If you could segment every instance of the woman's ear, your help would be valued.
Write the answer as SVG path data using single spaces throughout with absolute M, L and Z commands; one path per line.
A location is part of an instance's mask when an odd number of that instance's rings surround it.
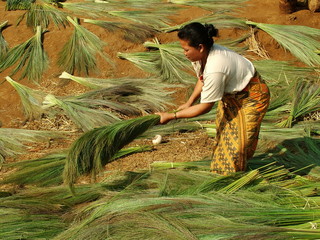
M 199 44 L 198 48 L 201 53 L 204 52 L 205 49 L 204 44 Z

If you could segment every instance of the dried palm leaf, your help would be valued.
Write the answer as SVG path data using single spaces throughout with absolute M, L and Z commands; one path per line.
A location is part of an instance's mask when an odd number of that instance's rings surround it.
M 149 52 L 125 53 L 118 53 L 118 57 L 124 59 L 129 60 L 142 70 L 152 73 L 159 77 L 163 80 L 171 83 L 178 82 L 187 84 L 188 83 L 194 82 L 194 77 L 187 72 L 191 70 L 190 62 L 184 57 L 182 49 L 177 43 L 165 44 L 161 44 L 155 39 L 155 43 L 149 42 L 145 42 L 144 46 L 151 49 Z
M 43 48 L 42 40 L 42 36 L 46 31 L 45 29 L 43 32 L 42 27 L 38 26 L 35 35 L 31 38 L 25 42 L 14 47 L 14 48 L 10 49 L 8 53 L 4 59 L 0 64 L 0 72 L 12 66 L 17 63 L 18 63 L 12 72 L 12 74 L 16 74 L 19 70 L 23 70 L 20 78 L 26 77 L 35 83 L 39 84 L 39 80 L 40 80 L 43 73 L 47 68 L 49 63 L 48 57 L 46 53 Z
M 76 70 L 79 73 L 84 73 L 88 75 L 90 71 L 97 69 L 97 64 L 96 55 L 99 54 L 108 62 L 111 64 L 111 60 L 109 60 L 103 50 L 105 43 L 100 40 L 97 36 L 83 27 L 78 23 L 78 19 L 71 19 L 68 15 L 67 19 L 73 24 L 75 28 L 70 40 L 65 44 L 59 54 L 58 64 L 65 69 L 64 70 L 73 74 Z
M 6 55 L 9 49 L 8 44 L 4 38 L 2 34 L 2 32 L 8 25 L 8 21 L 6 21 L 0 24 L 0 60 L 4 59 L 4 58 Z
M 230 0 L 169 0 L 169 2 L 176 4 L 193 6 L 202 8 L 209 11 L 217 12 L 221 11 L 225 12 L 226 11 L 232 11 L 241 7 L 243 7 L 243 3 L 247 0 L 234 0 L 236 1 Z
M 0 128 L 0 162 L 4 162 L 6 157 L 12 157 L 16 155 L 24 153 L 28 147 L 24 143 L 39 142 L 47 141 L 53 139 L 63 138 L 65 135 L 65 133 L 54 131 L 41 131 L 21 129 L 5 128 Z
M 313 66 L 320 64 L 320 56 L 316 54 L 316 50 L 320 49 L 320 41 L 319 43 L 320 35 L 320 30 L 313 28 L 305 26 L 291 25 L 284 25 L 270 24 L 258 23 L 250 21 L 245 21 L 249 25 L 253 25 L 269 34 L 285 49 L 289 51 L 300 60 L 308 65 Z
M 320 111 L 320 88 L 318 84 L 315 84 L 298 79 L 294 83 L 292 94 L 292 99 L 290 113 L 289 117 L 285 120 L 277 124 L 277 126 L 290 128 L 297 121 L 299 117 L 304 116 L 312 112 L 316 111 Z
M 124 32 L 124 34 L 123 38 L 126 40 L 137 43 L 142 43 L 146 40 L 145 39 L 153 37 L 156 33 L 157 31 L 153 28 L 149 27 L 148 25 L 140 24 L 126 23 L 118 22 L 106 21 L 90 19 L 84 19 L 84 22 L 86 22 L 94 24 L 103 28 L 107 31 L 112 32 L 119 30 Z
M 123 121 L 91 130 L 84 134 L 74 142 L 69 150 L 63 176 L 65 182 L 71 186 L 74 184 L 79 176 L 87 174 L 91 174 L 93 177 L 101 171 L 102 167 L 110 161 L 119 150 L 139 136 L 149 128 L 159 123 L 160 117 L 159 115 L 150 115 L 134 119 Z
M 42 102 L 46 94 L 46 93 L 43 92 L 39 90 L 35 90 L 21 84 L 15 81 L 8 76 L 5 79 L 15 88 L 19 95 L 21 99 L 24 114 L 26 118 L 26 120 L 30 120 L 39 119 L 45 112 L 45 111 L 42 107 Z
M 140 24 L 148 25 L 149 26 L 157 30 L 164 28 L 169 26 L 170 20 L 169 21 L 168 16 L 171 12 L 172 11 L 164 10 L 158 10 L 158 9 L 154 11 L 146 10 L 118 11 L 108 11 L 108 14 L 114 16 L 131 20 Z
M 5 10 L 9 11 L 16 10 L 25 10 L 30 9 L 31 5 L 35 0 L 7 0 L 6 3 Z
M 248 27 L 245 22 L 245 20 L 232 16 L 215 14 L 212 14 L 208 15 L 203 16 L 205 17 L 196 18 L 178 25 L 168 27 L 160 29 L 163 30 L 161 31 L 168 32 L 176 31 L 178 30 L 184 26 L 192 22 L 199 22 L 205 24 L 212 24 L 219 29 L 226 28 L 231 28 L 248 29 Z
M 16 168 L 15 172 L 7 176 L 2 180 L 0 182 L 3 184 L 12 184 L 12 183 L 20 185 L 30 184 L 38 186 L 46 186 L 59 185 L 63 183 L 62 175 L 67 155 L 67 150 L 65 150 L 60 153 L 51 154 L 37 159 L 19 161 L 17 162 L 5 164 L 4 167 Z M 122 149 L 116 153 L 111 161 L 113 161 L 122 157 L 141 152 L 150 151 L 152 147 L 150 146 L 138 146 L 136 147 L 131 147 Z
M 119 119 L 118 117 L 113 114 L 109 111 L 105 111 L 101 109 L 96 109 L 97 106 L 92 103 L 84 101 L 80 101 L 73 97 L 65 98 L 58 98 L 51 94 L 48 94 L 45 98 L 43 102 L 45 108 L 52 108 L 57 107 L 63 110 L 66 115 L 80 128 L 84 131 L 87 131 L 100 126 L 108 124 L 115 121 Z
M 20 21 L 22 20 L 25 15 L 26 17 L 26 23 L 28 27 L 35 28 L 38 26 L 40 26 L 45 29 L 49 26 L 50 21 L 52 21 L 53 22 L 55 26 L 60 27 L 58 26 L 63 26 L 64 28 L 69 25 L 68 21 L 67 20 L 67 14 L 61 11 L 60 11 L 49 3 L 44 0 L 39 3 L 37 2 L 31 4 L 30 9 L 20 17 Z

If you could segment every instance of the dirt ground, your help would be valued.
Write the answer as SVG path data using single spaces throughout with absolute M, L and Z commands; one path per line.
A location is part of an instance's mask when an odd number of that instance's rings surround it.
M 213 141 L 203 130 L 191 133 L 181 133 L 164 137 L 165 142 L 154 147 L 153 151 L 136 154 L 123 158 L 107 165 L 106 170 L 124 171 L 148 168 L 153 161 L 170 161 L 174 162 L 199 160 L 210 155 Z M 72 32 L 72 28 L 60 29 L 50 25 L 49 32 L 45 34 L 44 47 L 48 54 L 51 63 L 49 68 L 45 73 L 39 87 L 24 79 L 19 83 L 38 89 L 58 95 L 65 95 L 78 93 L 86 91 L 85 87 L 73 82 L 66 83 L 61 81 L 58 77 L 63 70 L 53 63 L 57 61 L 58 53 Z M 314 13 L 303 7 L 291 14 L 280 13 L 278 6 L 278 0 L 250 0 L 236 15 L 254 22 L 293 25 L 302 25 L 320 29 L 320 13 Z M 19 97 L 14 88 L 3 79 L 9 74 L 10 69 L 0 73 L 0 122 L 3 128 L 17 128 L 47 130 L 70 130 L 70 123 L 66 124 L 56 119 L 51 121 L 47 119 L 38 120 L 25 123 Z M 113 69 L 101 61 L 97 64 L 101 72 L 90 76 L 102 78 L 114 78 L 126 76 L 137 77 L 143 77 L 147 74 L 127 61 L 117 58 L 117 52 L 135 52 L 144 50 L 143 45 L 128 42 L 121 39 L 119 34 L 108 34 L 101 28 L 83 24 L 87 28 L 108 43 L 105 50 L 117 64 Z M 14 25 L 22 11 L 5 11 L 5 2 L 0 2 L 0 23 L 8 20 L 12 25 L 3 31 L 4 37 L 11 47 L 15 46 L 29 39 L 33 34 L 31 30 L 26 28 L 24 24 Z M 291 54 L 285 51 L 269 36 L 260 30 L 257 35 L 257 39 L 270 58 L 276 60 L 290 60 L 295 59 Z M 28 159 L 33 158 L 68 147 L 73 139 L 63 142 L 55 142 L 49 146 L 45 143 L 32 146 L 28 153 L 21 156 L 17 159 Z M 208 14 L 206 10 L 190 7 L 176 13 L 172 19 L 175 25 Z M 177 93 L 173 96 L 177 106 L 186 100 L 186 89 L 177 89 Z M 219 39 L 241 36 L 239 31 L 227 30 L 221 30 Z M 176 41 L 176 33 L 168 33 L 157 36 L 162 43 Z M 151 139 L 136 142 L 132 144 L 151 144 Z M 248 52 L 248 58 L 259 59 L 258 55 Z

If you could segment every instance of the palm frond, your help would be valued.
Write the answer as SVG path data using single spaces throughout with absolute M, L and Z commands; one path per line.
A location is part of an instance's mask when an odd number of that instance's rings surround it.
M 138 67 L 143 70 L 154 74 L 159 77 L 164 81 L 171 82 L 171 83 L 175 82 L 186 83 L 194 82 L 194 77 L 188 73 L 191 67 L 190 62 L 187 61 L 180 46 L 176 43 L 166 44 L 161 44 L 155 40 L 155 43 L 149 42 L 145 42 L 144 46 L 151 49 L 151 50 L 147 52 L 127 53 L 118 53 L 118 57 L 132 62 Z
M 285 120 L 277 124 L 277 126 L 282 127 L 292 127 L 295 121 L 297 121 L 299 117 L 304 116 L 312 112 L 320 110 L 320 87 L 316 84 L 298 79 L 294 83 L 292 94 L 292 99 L 290 113 L 289 117 Z
M 165 32 L 169 32 L 176 31 L 186 25 L 192 22 L 199 22 L 205 24 L 205 23 L 209 24 L 211 23 L 212 24 L 219 29 L 227 28 L 231 28 L 248 29 L 248 26 L 246 25 L 245 20 L 232 16 L 217 14 L 209 14 L 211 15 L 206 15 L 202 17 L 193 19 L 191 20 L 178 25 L 162 28 L 161 30 Z
M 53 109 L 57 107 L 63 111 L 76 125 L 84 131 L 87 131 L 100 126 L 108 124 L 115 121 L 119 119 L 118 117 L 113 114 L 109 111 L 105 111 L 101 109 L 97 109 L 93 102 L 86 101 L 80 101 L 73 97 L 62 98 L 58 98 L 51 94 L 48 94 L 45 98 L 43 104 L 46 109 L 50 108 Z
M 46 93 L 43 92 L 39 90 L 35 90 L 21 84 L 15 81 L 11 78 L 8 75 L 5 79 L 15 88 L 21 99 L 24 114 L 27 120 L 30 120 L 39 119 L 45 111 L 42 107 L 42 102 L 46 94 Z
M 136 10 L 128 11 L 122 10 L 124 11 L 117 10 L 119 11 L 108 11 L 108 14 L 114 16 L 131 20 L 140 24 L 148 25 L 156 30 L 158 30 L 162 28 L 168 27 L 170 22 L 168 15 L 173 11 L 163 10 L 156 10 L 151 12 L 148 10 Z
M 72 24 L 75 28 L 70 40 L 65 44 L 59 54 L 58 62 L 59 66 L 64 68 L 64 70 L 73 74 L 76 70 L 79 73 L 84 73 L 88 75 L 90 71 L 97 70 L 97 62 L 96 55 L 99 54 L 108 62 L 112 65 L 111 60 L 109 60 L 103 50 L 105 43 L 100 40 L 96 35 L 89 31 L 78 23 L 78 19 L 73 19 L 68 16 L 67 18 Z
M 243 7 L 243 3 L 247 0 L 235 0 L 237 1 L 229 0 L 225 0 L 227 1 L 221 0 L 169 0 L 169 2 L 176 4 L 193 6 L 202 8 L 206 10 L 215 12 L 219 12 L 223 11 L 224 12 L 228 11 L 232 11 L 237 8 Z
M 84 22 L 94 24 L 103 28 L 107 31 L 112 32 L 116 31 L 118 30 L 123 32 L 124 33 L 123 38 L 126 40 L 137 43 L 142 43 L 146 40 L 145 39 L 153 37 L 157 32 L 155 29 L 147 25 L 135 23 L 126 23 L 110 21 L 106 21 L 91 19 L 84 19 Z
M 2 32 L 8 25 L 8 21 L 6 21 L 0 24 L 0 60 L 4 59 L 4 58 L 6 55 L 9 49 L 8 43 L 6 41 L 3 36 Z
M 63 176 L 65 182 L 71 186 L 75 183 L 78 177 L 85 174 L 90 174 L 94 176 L 101 171 L 102 167 L 110 161 L 119 150 L 139 136 L 149 128 L 159 123 L 160 117 L 159 115 L 150 115 L 134 119 L 122 121 L 106 126 L 94 129 L 84 134 L 74 142 L 69 150 Z
M 27 147 L 26 143 L 39 142 L 47 141 L 51 139 L 63 138 L 65 135 L 65 133 L 54 131 L 44 131 L 30 130 L 22 129 L 4 128 L 0 128 L 0 162 L 4 162 L 5 158 L 10 157 L 16 156 L 16 155 L 24 153 L 28 147 Z
M 42 3 L 38 3 L 36 2 L 31 4 L 30 9 L 29 8 L 25 14 L 24 14 L 26 18 L 26 23 L 28 27 L 35 28 L 38 26 L 40 26 L 45 29 L 49 26 L 51 20 L 54 24 L 54 25 L 58 27 L 61 26 L 65 27 L 69 25 L 68 21 L 67 20 L 67 14 L 59 10 L 50 4 L 45 1 L 40 2 Z
M 81 14 L 81 16 L 102 17 L 108 15 L 108 11 L 113 11 L 111 10 L 117 9 L 121 6 L 118 1 L 116 3 L 111 1 L 104 1 L 94 0 L 96 1 L 86 2 L 62 2 L 60 3 L 63 7 L 65 9 L 72 12 L 77 14 Z
M 62 175 L 63 171 L 66 161 L 67 154 L 67 150 L 64 150 L 60 153 L 55 153 L 36 159 L 19 161 L 17 162 L 5 164 L 4 167 L 16 169 L 14 173 L 7 176 L 2 180 L 0 182 L 3 184 L 12 184 L 12 183 L 20 185 L 32 184 L 40 187 L 49 186 L 59 185 L 63 183 Z M 141 152 L 150 151 L 152 147 L 150 146 L 139 146 L 135 147 L 131 147 L 120 149 L 114 156 L 111 161 L 113 161 L 122 157 Z
M 247 39 L 253 34 L 250 33 L 248 34 L 246 34 L 236 39 L 232 39 L 218 40 L 214 42 L 220 45 L 225 46 L 240 54 L 243 54 L 250 48 L 246 45 L 242 47 L 240 47 L 237 45 L 243 42 Z
M 320 56 L 314 51 L 320 49 L 320 41 L 319 43 L 320 35 L 320 30 L 313 28 L 305 26 L 293 25 L 284 25 L 270 24 L 258 23 L 250 21 L 246 21 L 247 24 L 255 26 L 264 31 L 270 35 L 285 49 L 289 51 L 300 60 L 308 65 L 313 66 L 320 64 Z M 303 51 L 300 50 L 303 49 Z
M 47 68 L 49 63 L 48 57 L 46 53 L 43 48 L 42 40 L 42 36 L 46 31 L 45 29 L 44 32 L 40 26 L 37 27 L 36 34 L 31 38 L 25 42 L 16 46 L 10 50 L 6 56 L 0 64 L 0 72 L 12 66 L 17 63 L 17 65 L 12 72 L 12 74 L 16 74 L 19 70 L 23 70 L 20 78 L 26 77 L 33 82 L 38 84 L 39 80 L 40 80 L 42 75 Z

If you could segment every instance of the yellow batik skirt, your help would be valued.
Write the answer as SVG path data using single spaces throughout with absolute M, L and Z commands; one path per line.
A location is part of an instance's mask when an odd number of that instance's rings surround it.
M 260 128 L 262 120 L 267 110 L 270 99 L 270 93 L 266 84 L 262 81 L 260 76 L 257 73 L 250 81 L 244 90 L 235 94 L 226 94 L 219 103 L 218 106 L 216 121 L 217 128 L 216 143 L 213 150 L 213 157 L 211 165 L 211 171 L 216 173 L 225 175 L 232 172 L 242 171 L 246 170 L 247 160 L 253 156 L 257 146 Z

